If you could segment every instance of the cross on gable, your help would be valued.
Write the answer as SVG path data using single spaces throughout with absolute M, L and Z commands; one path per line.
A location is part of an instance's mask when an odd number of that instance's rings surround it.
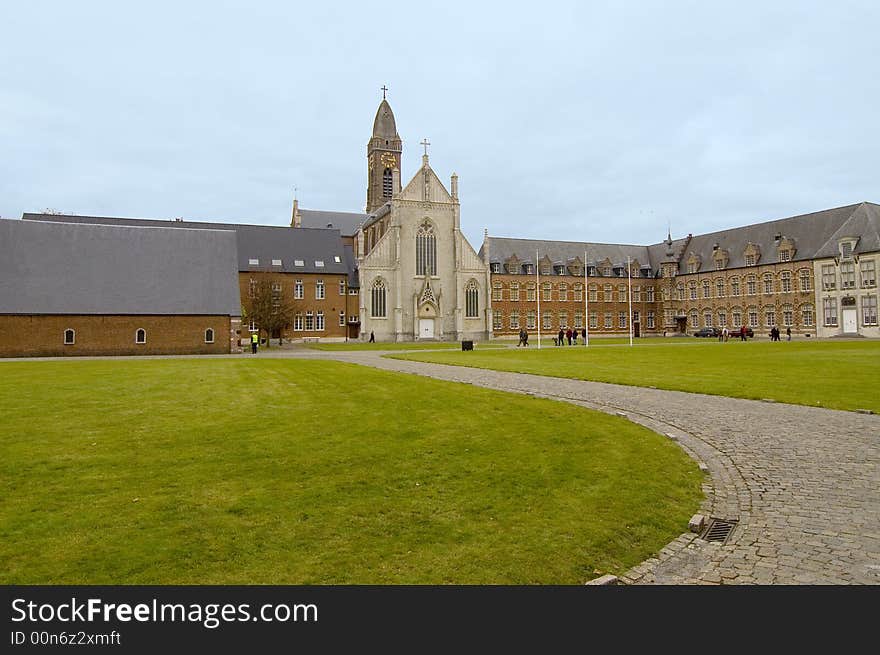
M 386 85 L 384 85 L 380 88 L 383 92 L 383 100 L 387 99 L 386 98 L 386 93 L 388 89 Z
M 424 153 L 427 157 L 428 151 L 428 146 L 431 145 L 429 141 L 425 138 L 419 143 L 424 146 L 425 151 Z

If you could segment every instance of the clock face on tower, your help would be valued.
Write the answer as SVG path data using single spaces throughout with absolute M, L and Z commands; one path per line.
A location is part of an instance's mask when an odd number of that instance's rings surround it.
M 382 165 L 386 168 L 393 169 L 396 165 L 396 160 L 395 156 L 389 153 L 385 153 L 381 157 L 381 161 Z

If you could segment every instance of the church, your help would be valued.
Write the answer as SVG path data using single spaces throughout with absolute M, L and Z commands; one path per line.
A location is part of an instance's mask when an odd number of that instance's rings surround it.
M 876 271 L 880 262 L 880 206 L 866 202 L 700 235 L 692 235 L 645 245 L 523 239 L 486 235 L 478 252 L 463 235 L 457 174 L 452 174 L 447 187 L 430 166 L 427 139 L 417 172 L 403 184 L 403 145 L 391 107 L 383 93 L 366 147 L 366 203 L 364 213 L 301 209 L 295 198 L 289 226 L 40 213 L 24 213 L 21 220 L 0 220 L 0 357 L 40 355 L 234 353 L 254 335 L 290 343 L 317 341 L 365 341 L 392 342 L 515 339 L 521 329 L 550 335 L 569 328 L 595 336 L 671 336 L 706 327 L 738 329 L 743 325 L 763 337 L 775 326 L 802 338 L 848 336 L 880 337 Z M 254 318 L 255 289 L 271 286 L 271 305 L 290 319 L 281 327 L 267 328 Z

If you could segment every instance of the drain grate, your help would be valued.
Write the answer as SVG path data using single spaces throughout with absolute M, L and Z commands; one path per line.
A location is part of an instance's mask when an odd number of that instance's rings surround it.
M 707 541 L 714 542 L 726 543 L 732 531 L 739 521 L 735 520 L 725 520 L 716 518 L 712 518 L 702 538 Z

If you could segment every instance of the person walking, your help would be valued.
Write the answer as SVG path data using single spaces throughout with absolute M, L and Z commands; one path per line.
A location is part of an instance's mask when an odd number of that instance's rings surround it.
M 526 342 L 527 341 L 526 334 L 524 328 L 520 328 L 519 335 L 519 341 L 517 347 L 523 346 L 523 347 L 527 345 Z
M 786 329 L 787 341 L 791 341 L 791 330 L 790 326 Z
M 251 342 L 252 354 L 257 354 L 258 349 L 259 337 L 259 332 L 255 332 L 251 334 Z
M 587 335 L 586 328 L 583 328 L 581 332 L 583 343 L 585 346 L 587 343 Z
M 564 345 L 564 332 L 561 326 L 558 332 L 558 345 Z
M 572 344 L 572 331 L 569 327 L 566 331 L 566 337 L 568 345 L 571 346 Z
M 374 332 L 371 330 L 369 341 L 369 343 L 375 343 L 375 339 Z
M 746 341 L 746 330 L 745 325 L 741 326 L 740 333 L 741 341 Z

